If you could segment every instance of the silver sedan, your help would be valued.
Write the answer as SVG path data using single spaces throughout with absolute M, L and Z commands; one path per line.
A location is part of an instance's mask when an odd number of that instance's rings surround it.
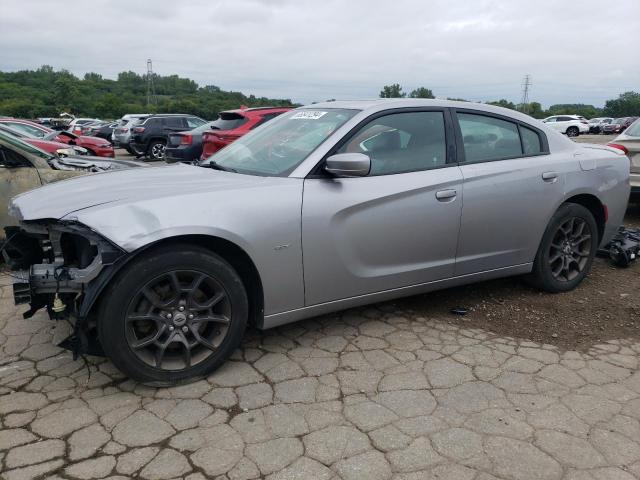
M 149 384 L 166 385 L 204 376 L 220 365 L 237 347 L 249 322 L 263 329 L 346 308 L 504 276 L 525 275 L 543 291 L 562 292 L 575 288 L 588 273 L 598 246 L 609 240 L 622 222 L 629 195 L 629 161 L 619 149 L 575 143 L 529 116 L 490 105 L 418 99 L 329 102 L 293 110 L 249 133 L 198 166 L 177 165 L 100 174 L 61 182 L 15 197 L 9 210 L 22 224 L 14 239 L 27 247 L 9 260 L 21 279 L 14 287 L 16 302 L 31 302 L 32 311 L 45 306 L 53 318 L 72 318 L 76 350 L 96 345 L 128 376 Z

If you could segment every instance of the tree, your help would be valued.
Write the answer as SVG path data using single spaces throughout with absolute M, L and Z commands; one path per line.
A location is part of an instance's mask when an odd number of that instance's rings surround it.
M 608 116 L 614 117 L 631 116 L 640 116 L 640 93 L 631 91 L 620 94 L 617 99 L 608 100 L 605 104 L 602 114 Z
M 390 85 L 385 85 L 379 95 L 380 98 L 403 98 L 407 95 L 402 91 L 402 88 L 398 83 Z
M 436 97 L 433 94 L 432 90 L 424 87 L 420 87 L 410 92 L 409 97 L 412 98 L 419 98 L 432 99 Z
M 517 109 L 516 105 L 512 102 L 505 99 L 499 99 L 501 100 L 487 102 L 487 104 L 501 107 L 510 109 L 515 110 Z

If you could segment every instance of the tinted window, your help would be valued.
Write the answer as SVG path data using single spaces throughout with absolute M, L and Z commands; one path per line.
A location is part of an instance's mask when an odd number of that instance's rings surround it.
M 562 122 L 571 121 L 575 121 L 576 119 L 571 117 L 563 116 L 562 116 L 558 118 L 558 121 Z
M 217 130 L 230 130 L 234 129 L 238 127 L 246 122 L 246 118 L 242 115 L 234 112 L 222 112 L 216 120 L 211 123 L 211 128 Z
M 177 127 L 179 128 L 184 126 L 184 119 L 180 117 L 167 117 L 161 120 L 164 126 L 171 127 Z
M 546 123 L 551 123 L 556 122 L 556 117 L 551 117 L 546 119 L 543 121 Z
M 371 170 L 370 175 L 379 175 L 394 174 L 428 169 L 446 165 L 446 144 L 443 112 L 411 112 L 388 115 L 376 119 L 362 127 L 337 153 L 363 153 L 369 156 L 371 160 Z
M 522 146 L 524 155 L 534 155 L 542 153 L 542 145 L 540 137 L 538 133 L 533 130 L 523 126 L 520 126 L 520 130 L 522 141 Z
M 522 155 L 521 143 L 516 124 L 496 118 L 474 114 L 458 113 L 457 115 L 464 143 L 465 159 L 467 163 L 518 157 Z
M 9 168 L 26 167 L 32 167 L 31 163 L 25 158 L 12 150 L 0 146 L 0 166 Z

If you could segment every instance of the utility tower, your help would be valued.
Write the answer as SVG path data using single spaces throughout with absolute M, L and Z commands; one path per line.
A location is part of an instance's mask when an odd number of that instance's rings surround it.
M 147 73 L 146 77 L 147 83 L 147 108 L 152 104 L 156 105 L 157 101 L 154 84 L 154 75 L 152 67 L 152 60 L 148 58 L 147 63 Z
M 524 113 L 528 113 L 529 105 L 529 91 L 532 85 L 531 76 L 530 74 L 526 74 L 524 78 L 522 84 L 522 98 L 520 106 L 520 110 Z

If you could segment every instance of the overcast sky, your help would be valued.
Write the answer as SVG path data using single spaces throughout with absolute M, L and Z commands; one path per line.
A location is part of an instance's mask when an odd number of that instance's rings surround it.
M 187 1 L 167 0 L 0 0 L 0 71 L 32 69 L 45 63 L 81 75 L 90 70 L 114 79 L 119 71 L 131 70 L 144 74 L 147 57 L 152 59 L 156 74 L 176 74 L 196 80 L 200 85 L 213 84 L 225 89 L 307 103 L 316 100 L 377 97 L 382 85 L 398 82 L 408 91 L 421 85 L 432 89 L 437 97 L 458 97 L 482 102 L 502 98 L 519 102 L 524 74 L 532 74 L 531 98 L 547 107 L 555 103 L 587 103 L 602 106 L 605 100 L 629 90 L 640 91 L 640 0 L 472 0 L 191 0 Z

